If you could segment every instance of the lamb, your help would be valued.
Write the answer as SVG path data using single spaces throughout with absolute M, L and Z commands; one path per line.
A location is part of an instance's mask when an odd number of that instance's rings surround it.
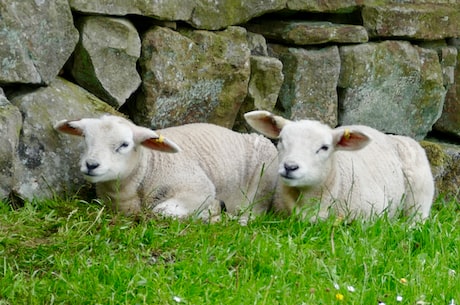
M 402 211 L 415 222 L 426 219 L 429 215 L 434 195 L 434 183 L 429 163 L 424 150 L 415 140 L 405 136 L 387 135 L 372 128 L 358 125 L 344 126 L 333 129 L 317 121 L 309 120 L 292 121 L 265 111 L 253 111 L 245 114 L 245 118 L 252 127 L 271 139 L 278 139 L 280 188 L 274 203 L 274 210 L 289 214 L 294 213 L 313 222 L 333 215 L 350 221 L 359 216 L 363 219 L 370 219 L 385 212 L 390 218 Z
M 250 213 L 259 214 L 267 210 L 270 204 L 277 178 L 276 162 L 277 152 L 276 147 L 265 137 L 255 134 L 241 134 L 213 124 L 198 123 L 168 128 L 156 131 L 139 126 L 124 118 L 111 115 L 105 115 L 99 118 L 86 118 L 78 120 L 62 120 L 53 127 L 59 132 L 84 137 L 86 147 L 80 162 L 80 169 L 86 179 L 96 185 L 97 196 L 102 199 L 109 199 L 112 209 L 128 214 L 137 214 L 144 211 L 150 211 L 156 214 L 181 218 L 195 215 L 204 220 L 213 222 L 219 220 L 223 206 L 232 215 L 243 214 L 239 220 L 243 224 L 248 220 Z

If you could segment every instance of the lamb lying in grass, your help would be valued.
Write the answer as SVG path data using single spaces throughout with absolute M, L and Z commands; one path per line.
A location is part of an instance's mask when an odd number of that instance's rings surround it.
M 81 158 L 81 171 L 87 180 L 96 184 L 97 197 L 110 200 L 113 209 L 129 214 L 138 213 L 144 210 L 149 210 L 162 215 L 182 218 L 195 214 L 205 220 L 215 221 L 219 219 L 223 203 L 228 212 L 235 215 L 244 212 L 245 216 L 240 219 L 244 223 L 251 208 L 256 215 L 264 211 L 270 206 L 277 178 L 276 167 L 277 152 L 275 146 L 267 139 L 260 135 L 239 134 L 228 129 L 210 124 L 192 124 L 155 131 L 136 125 L 121 117 L 107 115 L 100 118 L 88 118 L 70 121 L 64 120 L 57 123 L 54 128 L 63 133 L 85 137 L 86 148 Z
M 367 126 L 344 126 L 333 129 L 317 121 L 306 120 L 291 121 L 264 111 L 254 111 L 245 114 L 245 118 L 252 127 L 270 138 L 279 139 L 278 148 L 279 154 L 280 198 L 275 199 L 275 209 L 289 213 L 298 212 L 304 217 L 310 215 L 313 222 L 318 218 L 324 219 L 332 213 L 339 217 L 345 217 L 350 220 L 359 215 L 366 218 L 386 212 L 390 217 L 402 211 L 418 220 L 423 220 L 429 216 L 434 194 L 434 181 L 425 152 L 417 142 L 408 137 L 384 134 Z M 319 202 L 319 210 L 312 213 L 313 202 Z

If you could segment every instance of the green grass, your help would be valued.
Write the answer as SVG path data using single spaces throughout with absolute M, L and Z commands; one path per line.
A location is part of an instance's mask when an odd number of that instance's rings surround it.
M 460 206 L 454 202 L 438 202 L 430 218 L 423 224 L 411 227 L 402 220 L 389 220 L 383 217 L 371 223 L 358 221 L 349 225 L 337 224 L 332 220 L 313 225 L 272 215 L 262 216 L 242 228 L 235 220 L 225 219 L 220 223 L 210 225 L 191 220 L 183 221 L 168 219 L 135 219 L 113 214 L 96 203 L 89 204 L 75 200 L 30 202 L 15 211 L 6 203 L 0 203 L 0 304 L 379 304 L 460 304 Z

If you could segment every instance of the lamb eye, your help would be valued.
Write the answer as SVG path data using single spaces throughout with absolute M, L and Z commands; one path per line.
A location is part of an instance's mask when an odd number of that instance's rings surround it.
M 321 151 L 325 151 L 325 152 L 329 150 L 329 146 L 327 145 L 323 145 L 318 149 L 317 153 L 319 153 Z
M 123 149 L 128 147 L 129 145 L 129 143 L 127 142 L 122 142 L 118 147 L 116 150 L 118 152 Z

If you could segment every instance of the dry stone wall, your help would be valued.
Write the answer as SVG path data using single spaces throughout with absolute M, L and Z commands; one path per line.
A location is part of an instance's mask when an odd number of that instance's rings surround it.
M 52 127 L 57 120 L 96 116 L 108 112 L 127 116 L 137 123 L 154 129 L 194 122 L 210 122 L 241 131 L 250 131 L 242 119 L 243 112 L 255 109 L 266 109 L 294 119 L 307 118 L 319 119 L 333 126 L 344 124 L 367 124 L 388 133 L 407 135 L 422 141 L 432 162 L 438 193 L 458 195 L 460 144 L 460 2 L 456 0 L 265 0 L 201 0 L 179 1 L 137 0 L 133 1 L 93 0 L 16 1 L 0 0 L 0 199 L 10 198 L 29 199 L 78 194 L 85 199 L 91 198 L 91 187 L 81 179 L 77 162 L 80 151 L 79 140 L 56 134 Z

